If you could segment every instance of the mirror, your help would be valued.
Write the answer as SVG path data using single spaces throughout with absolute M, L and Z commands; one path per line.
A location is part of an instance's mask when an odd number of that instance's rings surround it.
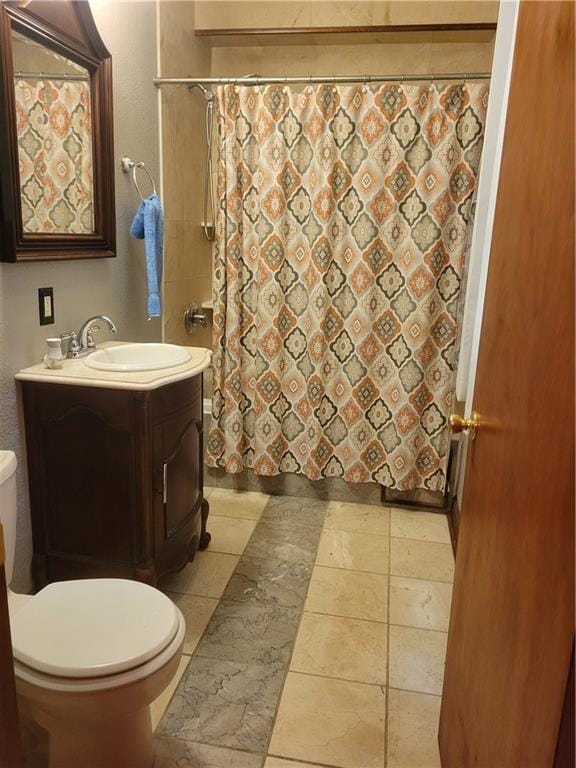
M 115 239 L 111 89 L 111 60 L 96 29 L 86 0 L 49 1 L 3 2 L 0 9 L 2 106 L 0 124 L 0 258 L 4 261 L 99 257 L 114 256 Z

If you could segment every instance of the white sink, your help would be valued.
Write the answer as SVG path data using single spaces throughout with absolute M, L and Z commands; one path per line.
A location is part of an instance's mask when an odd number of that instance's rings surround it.
M 91 354 L 83 360 L 86 366 L 95 369 L 108 371 L 129 372 L 146 371 L 169 368 L 181 365 L 190 361 L 192 356 L 189 350 L 176 345 L 157 343 L 131 343 L 99 349 Z M 203 350 L 198 350 L 200 354 Z

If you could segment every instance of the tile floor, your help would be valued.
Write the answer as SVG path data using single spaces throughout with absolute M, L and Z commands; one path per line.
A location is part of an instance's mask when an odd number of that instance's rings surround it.
M 171 687 L 151 708 L 156 734 L 156 768 L 310 768 L 314 765 L 341 768 L 435 768 L 440 765 L 436 740 L 453 573 L 453 557 L 445 518 L 441 515 L 342 502 L 327 502 L 289 497 L 269 497 L 263 493 L 209 489 L 211 543 L 190 565 L 161 585 L 185 613 L 188 626 L 182 662 Z

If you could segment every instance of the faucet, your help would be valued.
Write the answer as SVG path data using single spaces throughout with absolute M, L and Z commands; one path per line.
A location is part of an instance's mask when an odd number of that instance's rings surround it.
M 94 331 L 100 330 L 100 326 L 95 323 L 100 320 L 105 322 L 112 333 L 116 333 L 117 329 L 114 323 L 108 316 L 102 315 L 98 315 L 90 318 L 84 322 L 77 333 L 74 331 L 61 334 L 61 339 L 68 342 L 67 358 L 76 358 L 82 355 L 87 354 L 96 347 L 93 335 Z

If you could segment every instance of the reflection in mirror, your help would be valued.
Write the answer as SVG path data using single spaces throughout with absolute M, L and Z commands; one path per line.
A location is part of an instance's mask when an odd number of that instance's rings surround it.
M 13 30 L 12 39 L 21 206 L 24 232 L 50 234 L 94 234 L 93 160 L 92 123 L 90 97 L 90 74 L 88 70 Z

